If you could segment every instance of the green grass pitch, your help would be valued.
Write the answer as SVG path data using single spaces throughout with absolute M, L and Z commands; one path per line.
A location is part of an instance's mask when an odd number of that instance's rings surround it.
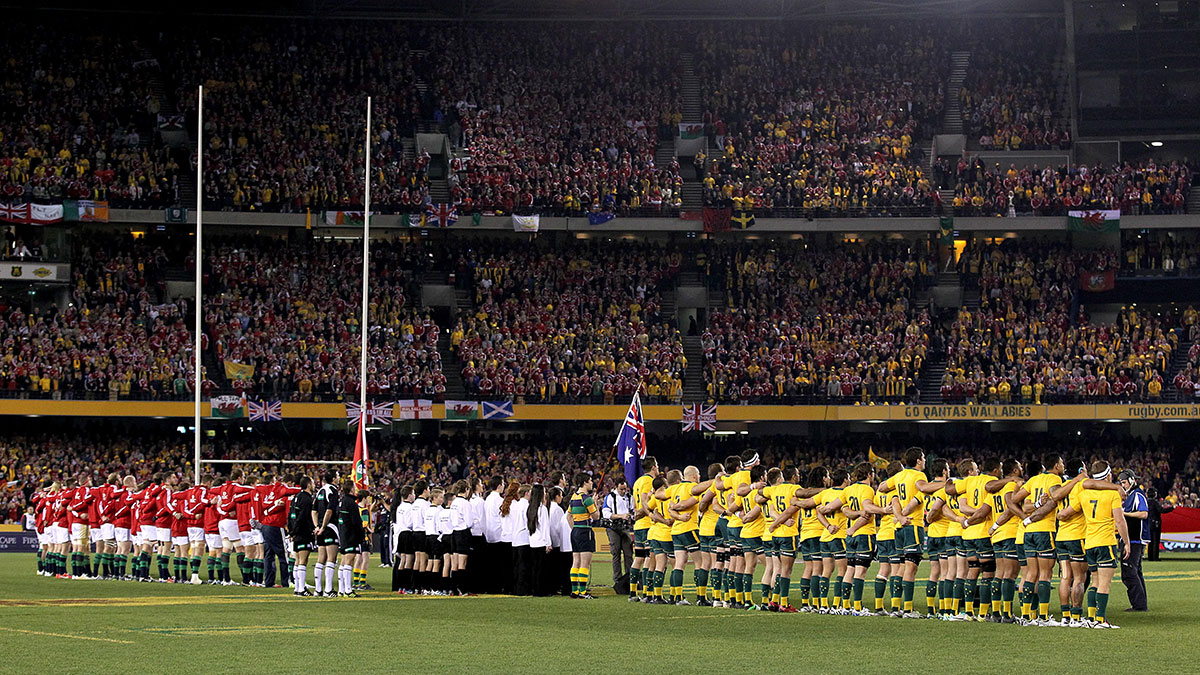
M 797 614 L 785 615 L 721 609 L 634 605 L 601 586 L 598 600 L 494 597 L 458 598 L 399 597 L 383 591 L 368 592 L 360 599 L 294 599 L 289 591 L 50 579 L 35 575 L 33 554 L 0 555 L 0 673 L 170 672 L 180 673 L 341 671 L 362 673 L 491 672 L 527 673 L 784 672 L 1037 672 L 1041 673 L 1196 672 L 1200 669 L 1200 557 L 1173 555 L 1168 560 L 1145 564 L 1151 613 L 1126 613 L 1124 587 L 1115 580 L 1109 617 L 1123 629 L 1114 631 Z M 380 590 L 389 587 L 391 570 L 372 567 L 369 581 Z M 597 585 L 607 584 L 608 561 L 601 558 L 594 567 Z

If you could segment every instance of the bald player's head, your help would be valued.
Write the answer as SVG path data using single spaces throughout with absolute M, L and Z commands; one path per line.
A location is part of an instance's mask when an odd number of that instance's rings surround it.
M 698 467 L 689 465 L 683 471 L 684 480 L 690 482 L 699 482 L 700 476 Z

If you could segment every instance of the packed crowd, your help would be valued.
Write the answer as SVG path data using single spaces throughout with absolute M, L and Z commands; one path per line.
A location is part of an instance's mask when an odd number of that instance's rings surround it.
M 615 396 L 631 396 L 641 382 L 647 385 L 651 400 L 680 402 L 686 365 L 681 338 L 671 318 L 661 313 L 661 293 L 678 272 L 682 254 L 656 245 L 608 244 L 597 246 L 578 244 L 551 252 L 535 247 L 477 249 L 470 254 L 475 296 L 473 313 L 459 318 L 451 332 L 450 345 L 463 364 L 462 378 L 470 395 L 510 397 L 531 402 L 568 401 L 612 402 Z
M 1161 163 L 1151 161 L 1091 167 L 1084 165 L 1052 167 L 1027 166 L 1020 168 L 1013 162 L 1006 169 L 997 165 L 989 167 L 981 160 L 962 157 L 957 164 L 954 205 L 955 213 L 963 215 L 1064 215 L 1071 210 L 1117 210 L 1126 215 L 1183 214 L 1191 187 L 1192 171 L 1189 165 L 1181 162 Z
M 113 207 L 159 207 L 174 203 L 183 174 L 171 152 L 148 138 L 162 103 L 150 87 L 160 65 L 146 56 L 138 39 L 123 30 L 106 31 L 103 22 L 82 25 L 35 25 L 19 21 L 9 23 L 11 34 L 0 49 L 6 75 L 0 95 L 0 196 L 4 201 L 82 199 L 108 200 Z
M 931 29 L 915 26 L 885 26 L 839 25 L 799 32 L 783 26 L 758 26 L 740 40 L 729 40 L 725 30 L 703 30 L 699 36 L 697 73 L 709 94 L 704 120 L 713 152 L 695 157 L 696 168 L 703 181 L 705 205 L 772 213 L 832 215 L 927 215 L 934 198 L 916 141 L 929 136 L 941 110 L 949 62 L 947 44 Z
M 292 24 L 284 32 L 250 24 L 212 26 L 201 24 L 181 31 L 170 50 L 168 67 L 180 84 L 175 94 L 182 110 L 194 126 L 197 107 L 197 85 L 205 85 L 204 114 L 204 198 L 213 207 L 226 210 L 299 212 L 343 209 L 360 210 L 363 202 L 363 156 L 366 95 L 372 94 L 372 206 L 393 211 L 422 210 L 428 199 L 428 156 L 406 153 L 401 140 L 410 136 L 424 109 L 417 84 L 420 63 L 411 50 L 421 43 L 424 29 L 386 24 Z
M 1071 145 L 1070 131 L 1063 121 L 1063 102 L 1059 96 L 1058 66 L 1065 69 L 1065 64 L 1057 63 L 1064 53 L 1063 28 L 1055 24 L 1022 21 L 989 25 L 985 35 L 977 36 L 983 44 L 992 43 L 993 48 L 971 49 L 966 80 L 957 94 L 967 138 L 978 143 L 983 150 L 1032 150 L 1069 149 Z
M 980 301 L 978 310 L 961 309 L 944 339 L 948 362 L 941 386 L 943 401 L 1050 403 L 1085 401 L 1161 401 L 1164 377 L 1179 339 L 1177 327 L 1130 306 L 1121 310 L 1112 324 L 1093 324 L 1074 296 L 1080 272 L 1116 269 L 1115 251 L 1072 252 L 1061 246 L 1032 242 L 1021 244 L 1013 242 L 968 248 L 959 260 L 960 271 L 978 284 Z
M 679 37 L 654 25 L 626 25 L 617 33 L 572 26 L 567 40 L 559 25 L 494 26 L 483 32 L 473 27 L 455 27 L 437 31 L 432 77 L 438 102 L 465 153 L 450 176 L 452 193 L 461 210 L 492 209 L 508 212 L 523 210 L 560 215 L 598 210 L 623 214 L 676 215 L 682 203 L 679 163 L 656 164 L 655 153 L 661 138 L 669 143 L 680 120 Z
M 184 392 L 191 368 L 191 337 L 186 323 L 190 302 L 167 298 L 165 272 L 167 252 L 133 239 L 81 236 L 76 240 L 70 301 L 64 310 L 52 305 L 49 309 L 27 311 L 15 305 L 0 310 L 0 386 L 8 397 L 85 398 L 168 398 Z
M 207 375 L 221 389 L 299 401 L 337 401 L 358 395 L 360 374 L 361 248 L 357 245 L 324 240 L 292 244 L 260 239 L 216 240 L 204 260 L 206 350 L 215 367 Z M 414 271 L 403 264 L 412 255 L 405 244 L 381 242 L 372 248 L 369 323 L 368 393 L 374 395 L 415 395 L 438 397 L 446 391 L 437 344 L 441 330 L 428 312 L 414 306 Z M 227 361 L 255 366 L 253 379 L 226 381 L 219 365 Z
M 727 307 L 714 310 L 701 337 L 709 399 L 722 402 L 750 402 L 764 399 L 799 401 L 825 400 L 844 403 L 899 403 L 913 400 L 929 344 L 931 321 L 927 311 L 916 312 L 912 307 L 913 293 L 929 281 L 932 271 L 927 254 L 906 243 L 889 245 L 876 243 L 816 251 L 797 245 L 714 250 L 706 264 L 725 280 Z

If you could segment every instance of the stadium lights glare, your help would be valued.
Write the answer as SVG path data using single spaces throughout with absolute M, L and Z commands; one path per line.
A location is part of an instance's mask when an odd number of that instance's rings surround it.
M 1150 144 L 1153 147 L 1161 147 L 1163 146 L 1163 142 L 1161 141 L 1151 141 Z
M 738 432 L 730 430 L 722 430 L 720 431 L 713 431 L 713 435 L 719 436 L 723 436 L 734 435 Z
M 936 424 L 948 423 L 948 420 L 932 419 L 924 419 L 922 420 L 917 420 L 917 423 Z
M 881 424 L 886 422 L 887 420 L 878 419 L 875 419 L 871 420 L 865 420 L 866 423 L 871 424 Z

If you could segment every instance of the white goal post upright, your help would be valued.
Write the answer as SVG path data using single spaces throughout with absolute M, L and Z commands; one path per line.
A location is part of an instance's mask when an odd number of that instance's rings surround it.
M 194 316 L 194 485 L 200 485 L 201 443 L 201 388 L 202 382 L 201 369 L 202 365 L 201 350 L 202 321 L 201 306 L 202 292 L 201 288 L 202 278 L 201 264 L 202 246 L 201 240 L 203 188 L 202 178 L 203 174 L 203 85 L 198 87 L 197 112 L 196 196 L 195 245 L 194 265 L 195 281 Z
M 372 98 L 368 95 L 366 112 L 365 169 L 363 252 L 362 271 L 362 318 L 360 324 L 361 353 L 360 374 L 360 414 L 365 415 L 367 408 L 367 390 L 368 340 L 368 286 L 369 266 L 370 212 L 371 189 L 370 185 L 371 173 L 371 132 Z M 365 436 L 365 419 L 360 419 L 360 432 Z

